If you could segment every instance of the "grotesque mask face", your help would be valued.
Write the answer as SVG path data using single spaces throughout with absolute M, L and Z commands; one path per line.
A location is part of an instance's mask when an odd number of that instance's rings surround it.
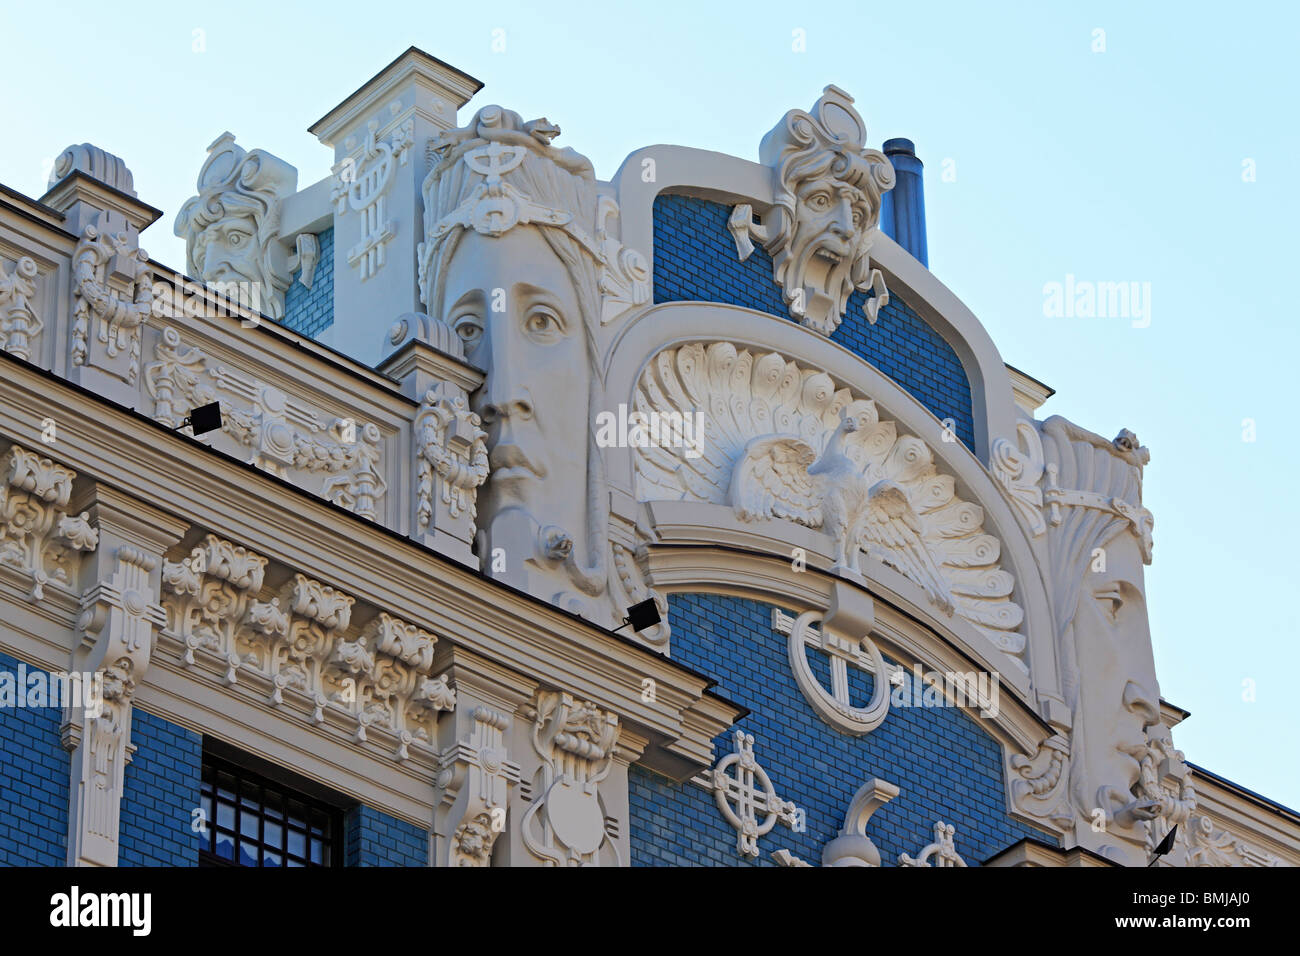
M 204 229 L 196 240 L 196 259 L 200 267 L 200 278 L 209 283 L 237 282 L 256 283 L 260 281 L 262 272 L 260 260 L 262 252 L 257 241 L 257 225 L 252 215 L 226 215 Z
M 851 259 L 861 246 L 860 233 L 870 217 L 870 205 L 860 189 L 833 179 L 807 181 L 796 189 L 796 223 L 795 238 L 792 244 L 796 249 L 806 249 L 808 257 L 819 256 L 835 264 Z

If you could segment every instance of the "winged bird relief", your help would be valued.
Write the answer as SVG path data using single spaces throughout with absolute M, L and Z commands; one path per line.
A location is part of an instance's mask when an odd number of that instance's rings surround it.
M 637 496 L 640 501 L 697 501 L 737 509 L 739 520 L 783 519 L 823 530 L 835 540 L 836 564 L 847 573 L 859 563 L 861 550 L 892 566 L 991 640 L 1007 656 L 1007 663 L 1027 673 L 1024 660 L 1023 610 L 1011 599 L 1017 582 L 1000 564 L 1001 541 L 984 530 L 984 508 L 958 495 L 956 480 L 926 442 L 881 416 L 874 402 L 849 388 L 838 386 L 829 374 L 774 352 L 752 351 L 727 341 L 691 343 L 660 350 L 641 371 L 633 401 L 639 413 L 703 414 L 701 454 L 687 457 L 680 448 L 657 446 L 633 449 Z
M 845 413 L 819 457 L 808 442 L 788 435 L 769 435 L 750 440 L 733 471 L 729 493 L 738 517 L 745 522 L 779 517 L 825 531 L 835 543 L 833 573 L 861 573 L 860 556 L 864 550 L 898 570 L 923 587 L 931 601 L 951 616 L 955 606 L 949 583 L 925 541 L 923 518 L 914 510 L 903 486 L 885 477 L 872 480 L 846 452 L 846 438 L 859 430 L 858 419 Z

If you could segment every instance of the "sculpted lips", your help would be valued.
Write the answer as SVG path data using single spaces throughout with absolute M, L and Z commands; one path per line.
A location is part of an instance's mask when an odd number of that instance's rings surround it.
M 490 475 L 491 479 L 497 481 L 524 477 L 528 474 L 545 479 L 546 469 L 542 466 L 535 464 L 517 444 L 497 444 L 489 454 Z

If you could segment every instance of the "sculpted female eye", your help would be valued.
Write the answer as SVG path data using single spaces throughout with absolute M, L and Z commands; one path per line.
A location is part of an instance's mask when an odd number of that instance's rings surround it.
M 524 321 L 524 328 L 529 337 L 542 344 L 546 344 L 556 341 L 564 335 L 564 325 L 557 313 L 545 306 L 535 306 L 528 313 Z
M 453 327 L 461 341 L 463 347 L 467 353 L 473 350 L 481 340 L 483 331 L 481 320 L 475 315 L 465 315 L 453 321 Z

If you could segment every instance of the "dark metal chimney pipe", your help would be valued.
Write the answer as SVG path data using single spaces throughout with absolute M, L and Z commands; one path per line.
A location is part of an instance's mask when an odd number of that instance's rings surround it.
M 914 144 L 906 138 L 894 138 L 883 143 L 883 151 L 891 161 L 896 171 L 896 184 L 893 189 L 885 193 L 882 199 L 881 229 L 928 269 L 928 259 L 923 186 L 923 164 L 916 155 Z

